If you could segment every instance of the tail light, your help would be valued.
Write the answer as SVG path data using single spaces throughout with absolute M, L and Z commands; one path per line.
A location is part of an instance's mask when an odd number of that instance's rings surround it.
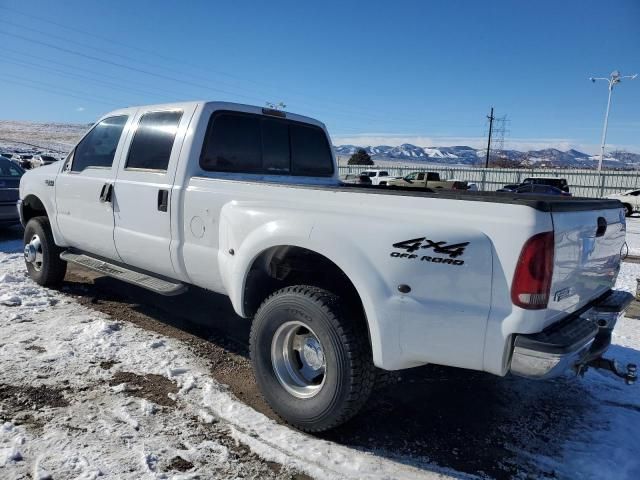
M 545 232 L 532 236 L 523 247 L 516 267 L 511 290 L 511 297 L 513 304 L 522 308 L 532 310 L 545 309 L 548 303 L 553 272 L 554 254 L 554 232 Z

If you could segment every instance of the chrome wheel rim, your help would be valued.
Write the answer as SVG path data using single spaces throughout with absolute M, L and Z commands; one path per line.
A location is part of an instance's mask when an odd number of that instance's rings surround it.
M 317 336 L 308 326 L 298 321 L 289 321 L 280 326 L 273 336 L 271 348 L 271 358 L 274 371 L 278 380 L 288 393 L 297 398 L 309 398 L 318 394 L 324 385 L 326 374 L 326 360 L 323 348 Z
M 29 264 L 31 264 L 36 271 L 41 271 L 43 264 L 43 252 L 41 240 L 37 234 L 34 234 L 31 239 L 30 242 L 25 245 L 24 250 L 24 255 L 25 261 Z

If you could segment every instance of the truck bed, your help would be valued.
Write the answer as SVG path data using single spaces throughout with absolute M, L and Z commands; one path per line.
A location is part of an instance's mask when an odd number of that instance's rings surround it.
M 548 212 L 577 211 L 609 209 L 616 209 L 623 208 L 621 203 L 617 200 L 580 197 L 568 197 L 544 195 L 527 195 L 504 192 L 457 191 L 449 190 L 418 190 L 412 188 L 359 185 L 344 184 L 335 189 L 349 188 L 360 193 L 369 193 L 430 198 L 439 198 L 507 204 L 525 205 L 540 211 Z
M 457 200 L 520 205 L 528 206 L 539 211 L 548 212 L 562 212 L 613 209 L 623 208 L 620 201 L 613 199 L 603 199 L 580 197 L 568 197 L 544 195 L 527 195 L 504 192 L 486 192 L 421 189 L 401 187 L 341 183 L 336 185 L 298 184 L 260 181 L 256 183 L 276 185 L 293 188 L 324 190 L 370 194 L 428 198 L 453 199 Z

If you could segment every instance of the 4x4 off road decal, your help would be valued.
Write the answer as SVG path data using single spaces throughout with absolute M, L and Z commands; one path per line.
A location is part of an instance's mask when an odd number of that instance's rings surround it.
M 405 253 L 399 252 L 393 252 L 389 255 L 395 258 L 418 259 L 422 261 L 460 266 L 464 264 L 464 260 L 456 260 L 456 258 L 462 256 L 470 242 L 448 244 L 444 241 L 433 241 L 425 237 L 418 238 L 407 240 L 393 244 L 393 248 L 405 250 Z M 422 249 L 432 249 L 435 254 L 447 255 L 450 258 L 444 258 L 439 256 L 421 255 L 412 252 L 417 252 Z

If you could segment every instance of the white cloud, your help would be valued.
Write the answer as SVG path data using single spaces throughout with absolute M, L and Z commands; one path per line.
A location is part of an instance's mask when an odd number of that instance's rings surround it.
M 404 143 L 408 143 L 423 147 L 432 147 L 462 145 L 478 148 L 486 148 L 487 137 L 428 136 L 409 134 L 363 133 L 359 134 L 332 135 L 332 140 L 335 145 L 353 144 L 359 146 L 371 146 L 384 145 L 397 146 Z M 572 148 L 589 154 L 595 154 L 599 152 L 600 145 L 587 143 L 565 138 L 506 138 L 503 148 L 523 151 L 550 148 L 555 148 L 565 151 Z M 640 145 L 607 145 L 606 152 L 619 149 L 635 152 L 640 152 Z
M 81 112 L 85 111 L 85 107 L 79 106 L 81 107 L 77 107 L 76 110 L 77 112 Z

